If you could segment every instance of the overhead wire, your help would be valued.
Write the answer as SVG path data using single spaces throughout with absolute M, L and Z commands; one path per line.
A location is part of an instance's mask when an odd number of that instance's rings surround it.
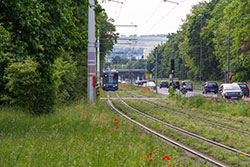
M 151 16 L 139 27 L 143 27 L 146 23 L 147 24 L 150 19 L 154 16 L 156 12 L 159 8 L 162 3 L 162 1 L 160 1 L 160 2 L 156 8 L 155 9 Z
M 187 0 L 184 0 L 182 1 L 171 9 L 167 14 L 162 17 L 161 18 L 158 22 L 151 27 L 146 33 L 148 33 L 153 30 L 156 26 L 157 25 L 163 20 L 170 14 L 171 14 L 172 11 L 179 5 L 186 1 Z

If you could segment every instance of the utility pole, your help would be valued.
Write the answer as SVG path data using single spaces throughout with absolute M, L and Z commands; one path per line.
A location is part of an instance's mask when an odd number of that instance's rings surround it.
M 88 19 L 88 42 L 89 40 L 88 49 L 88 100 L 91 102 L 96 102 L 96 84 L 95 86 L 96 78 L 96 46 L 95 27 L 95 11 L 94 13 L 95 1 L 93 0 L 89 0 Z
M 229 17 L 228 31 L 228 49 L 227 64 L 227 83 L 231 82 L 230 81 L 230 19 Z
M 200 18 L 201 16 L 200 30 L 200 83 L 201 85 L 202 75 L 202 41 L 201 37 L 202 29 L 202 14 L 199 14 Z
M 171 52 L 171 67 L 172 79 L 171 77 L 172 84 L 173 89 L 174 87 L 174 82 L 173 84 L 174 76 L 174 62 L 173 49 Z
M 98 36 L 97 41 L 97 76 L 99 88 L 101 86 L 100 75 L 100 33 L 98 28 L 97 32 Z
M 155 49 L 156 63 L 156 72 L 155 76 L 156 80 L 156 93 L 158 93 L 158 91 L 157 84 L 158 84 L 157 80 L 158 80 L 157 76 L 158 70 L 158 59 L 157 50 L 157 46 Z

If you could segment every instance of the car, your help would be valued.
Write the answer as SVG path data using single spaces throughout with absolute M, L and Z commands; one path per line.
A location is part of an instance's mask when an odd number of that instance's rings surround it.
M 144 87 L 143 86 L 145 87 L 146 80 L 141 80 L 138 82 L 138 86 Z
M 147 81 L 145 87 L 151 88 L 156 90 L 156 85 L 154 81 Z
M 171 81 L 170 86 L 174 85 L 173 86 L 173 88 L 176 89 L 180 89 L 180 82 L 178 81 L 173 81 L 173 84 Z
M 222 84 L 219 89 L 220 94 L 223 98 L 230 99 L 238 99 L 242 98 L 243 94 L 239 85 L 234 83 L 228 83 L 226 84 Z
M 249 89 L 246 83 L 244 82 L 237 82 L 236 85 L 237 83 L 240 87 L 242 91 L 243 95 L 249 97 Z
M 193 85 L 191 81 L 182 81 L 181 87 L 187 90 L 192 91 L 193 91 Z
M 219 89 L 218 87 L 218 84 L 215 82 L 205 82 L 205 83 L 202 88 L 202 93 L 205 94 L 209 92 L 215 92 L 213 93 L 217 94 Z
M 162 87 L 169 88 L 169 83 L 166 81 L 161 81 L 160 84 L 159 88 L 164 88 Z
M 121 81 L 121 84 L 126 84 L 126 81 Z

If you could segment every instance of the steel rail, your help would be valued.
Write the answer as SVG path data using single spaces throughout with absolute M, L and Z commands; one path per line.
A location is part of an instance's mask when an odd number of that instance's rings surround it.
M 157 105 L 144 100 L 142 101 L 148 104 L 159 108 L 163 110 L 175 113 L 182 115 L 184 115 L 190 117 L 195 120 L 207 123 L 212 125 L 216 125 L 215 126 L 230 130 L 232 131 L 241 133 L 246 135 L 250 135 L 250 132 L 245 131 L 241 130 L 231 127 L 227 126 L 217 123 L 206 120 L 203 119 L 195 116 L 191 116 L 187 114 L 173 110 L 169 109 L 167 109 L 161 106 L 157 106 Z
M 249 132 L 242 130 L 238 129 L 228 126 L 217 123 L 216 123 L 206 120 L 203 119 L 195 116 L 190 116 L 193 118 L 199 121 L 201 121 L 206 122 L 210 124 L 214 124 L 216 126 L 220 126 L 220 127 L 234 131 L 248 135 L 250 135 L 250 132 Z M 213 117 L 217 119 L 220 119 L 231 122 L 236 123 L 237 123 L 241 124 L 245 126 L 250 126 L 250 124 L 245 123 L 237 121 L 232 120 L 217 116 L 213 115 L 211 116 Z M 166 111 L 172 112 L 176 112 L 175 113 L 189 116 L 190 115 L 174 110 L 165 108 L 164 106 L 159 106 L 155 104 L 151 103 L 150 105 L 155 105 L 155 106 L 160 108 Z M 196 114 L 205 114 L 203 113 L 191 110 L 187 110 L 189 111 Z M 143 100 L 144 102 L 149 104 L 150 102 Z M 175 108 L 181 109 L 180 107 L 176 107 L 175 105 Z M 206 114 L 205 115 L 209 116 L 211 115 Z M 161 101 L 160 103 L 162 103 Z
M 125 114 L 117 109 L 113 104 L 109 98 L 109 93 L 107 93 L 107 100 L 109 105 L 119 114 L 130 121 L 138 125 L 149 132 L 150 132 L 155 135 L 170 143 L 174 144 L 174 145 L 183 149 L 188 152 L 192 153 L 192 154 L 197 156 L 214 164 L 220 167 L 225 167 L 227 166 L 222 163 L 217 161 L 205 155 L 190 148 L 167 137 L 146 126 L 142 124 L 137 121 L 136 121 Z
M 152 116 L 146 114 L 130 106 L 124 101 L 120 98 L 120 101 L 126 106 L 130 109 L 138 113 L 143 116 L 156 122 L 164 124 L 165 126 L 170 128 L 175 129 L 175 130 L 190 136 L 194 138 L 196 138 L 205 141 L 210 144 L 212 144 L 219 147 L 226 149 L 232 152 L 238 153 L 242 155 L 244 155 L 250 158 L 250 154 L 247 153 L 233 148 L 220 143 L 214 141 L 206 138 L 202 136 L 196 134 L 185 130 L 181 128 L 175 126 L 163 121 L 156 118 Z M 118 97 L 120 96 L 116 93 L 116 94 Z

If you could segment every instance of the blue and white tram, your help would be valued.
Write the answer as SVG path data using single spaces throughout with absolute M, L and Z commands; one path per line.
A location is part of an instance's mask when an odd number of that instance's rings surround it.
M 118 71 L 104 71 L 102 77 L 102 86 L 103 90 L 108 91 L 114 91 L 118 90 Z

